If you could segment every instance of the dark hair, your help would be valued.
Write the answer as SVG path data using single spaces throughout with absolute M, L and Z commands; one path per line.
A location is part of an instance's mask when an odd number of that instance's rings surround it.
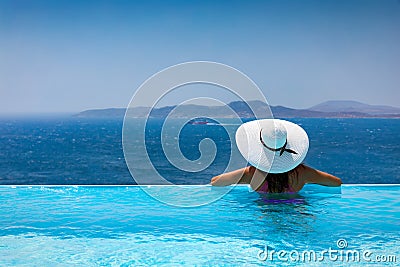
M 288 191 L 289 191 L 289 174 L 293 172 L 295 172 L 295 177 L 298 178 L 298 173 L 297 168 L 303 164 L 300 164 L 300 165 L 293 169 L 287 172 L 281 173 L 268 173 L 265 179 L 267 179 L 266 180 L 268 184 L 268 192 L 271 193 L 282 193 Z

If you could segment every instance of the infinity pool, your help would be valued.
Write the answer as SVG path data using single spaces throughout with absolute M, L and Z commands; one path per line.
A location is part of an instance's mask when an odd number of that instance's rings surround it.
M 299 194 L 273 197 L 250 192 L 246 186 L 237 186 L 220 199 L 207 205 L 190 208 L 179 208 L 160 203 L 137 186 L 95 187 L 7 186 L 0 187 L 0 266 L 175 266 L 179 265 L 218 266 L 240 265 L 244 266 L 297 265 L 351 265 L 356 266 L 368 264 L 391 265 L 399 263 L 400 231 L 400 186 L 364 186 L 346 185 L 341 188 L 328 188 L 309 184 Z M 180 198 L 174 186 L 153 187 L 172 198 Z M 207 186 L 198 186 L 197 189 L 208 195 L 220 189 Z

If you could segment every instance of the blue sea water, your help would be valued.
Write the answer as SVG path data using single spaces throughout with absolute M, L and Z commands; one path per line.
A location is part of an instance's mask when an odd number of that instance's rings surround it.
M 357 186 L 345 185 L 341 188 L 328 188 L 315 185 L 306 185 L 297 195 L 272 197 L 249 191 L 247 186 L 238 186 L 218 200 L 203 206 L 194 208 L 180 208 L 166 205 L 152 198 L 137 186 L 93 187 L 77 186 L 63 187 L 35 186 L 0 186 L 0 266 L 377 266 L 396 265 L 400 260 L 399 248 L 400 244 L 400 223 L 399 186 Z M 182 197 L 176 186 L 150 186 L 148 190 L 161 191 L 171 199 Z M 202 194 L 188 196 L 194 199 L 204 194 L 212 196 L 223 188 L 205 186 L 186 186 L 189 191 L 194 187 Z M 312 251 L 316 253 L 316 258 L 301 257 Z M 278 251 L 286 253 L 279 256 Z
M 70 117 L 58 117 L 53 118 L 0 119 L 0 184 L 107 184 L 122 185 L 135 184 L 125 163 L 121 138 L 123 122 L 117 119 L 89 119 Z M 392 119 L 306 119 L 289 119 L 301 125 L 307 132 L 310 138 L 310 148 L 305 163 L 314 167 L 331 173 L 342 178 L 344 183 L 400 183 L 400 120 Z M 152 120 L 148 125 L 147 147 L 152 161 L 160 173 L 175 184 L 207 184 L 211 177 L 218 174 L 224 170 L 229 160 L 230 144 L 228 132 L 234 132 L 239 125 L 230 125 L 223 127 L 219 125 L 187 125 L 183 127 L 180 137 L 180 145 L 183 155 L 192 160 L 201 156 L 198 147 L 200 140 L 207 137 L 212 139 L 217 147 L 217 157 L 210 167 L 198 173 L 185 172 L 174 167 L 164 156 L 159 138 L 162 122 L 158 120 Z
M 245 186 L 237 186 L 227 193 L 225 188 L 206 186 L 184 186 L 184 196 L 178 186 L 125 186 L 134 184 L 124 159 L 122 147 L 122 121 L 113 119 L 60 118 L 0 119 L 0 184 L 0 244 L 0 266 L 283 266 L 361 266 L 371 264 L 375 266 L 396 265 L 400 259 L 398 248 L 400 244 L 398 219 L 400 215 L 399 185 L 367 186 L 348 185 L 332 188 L 307 184 L 298 194 L 277 196 L 265 195 L 252 192 Z M 290 119 L 305 128 L 310 138 L 310 150 L 305 163 L 341 177 L 345 183 L 400 183 L 399 170 L 399 140 L 400 120 L 378 119 Z M 152 161 L 159 172 L 172 182 L 179 184 L 207 184 L 212 176 L 224 170 L 230 155 L 229 135 L 238 128 L 227 121 L 222 125 L 184 125 L 178 142 L 183 154 L 192 161 L 200 157 L 199 142 L 206 137 L 215 141 L 218 155 L 210 167 L 197 173 L 185 172 L 174 167 L 163 154 L 160 138 L 162 121 L 153 120 L 148 123 L 146 144 Z M 153 196 L 162 196 L 165 203 L 184 201 L 199 203 L 205 198 L 211 200 L 203 206 L 184 208 L 164 204 Z M 121 186 L 31 186 L 35 184 L 82 184 L 125 185 Z M 317 252 L 318 259 L 302 260 L 302 253 Z M 347 252 L 360 254 L 359 259 L 352 256 L 348 263 Z M 289 253 L 280 258 L 271 250 Z M 333 259 L 324 251 L 333 249 Z M 30 184 L 25 186 L 9 186 L 5 185 Z M 139 165 L 141 155 L 137 155 Z

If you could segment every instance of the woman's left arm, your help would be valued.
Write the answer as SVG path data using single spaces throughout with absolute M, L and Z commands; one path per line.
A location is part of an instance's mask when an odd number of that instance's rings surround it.
M 216 176 L 211 179 L 211 185 L 216 186 L 226 186 L 234 184 L 249 184 L 254 173 L 254 167 L 247 166 L 249 167 L 242 168 L 228 173 L 224 173 L 220 175 Z

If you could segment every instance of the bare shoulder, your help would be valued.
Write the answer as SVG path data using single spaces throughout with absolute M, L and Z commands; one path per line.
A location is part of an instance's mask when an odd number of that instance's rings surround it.
M 304 175 L 303 174 L 304 168 L 303 164 L 302 164 L 298 166 L 293 170 L 289 172 L 289 181 L 291 186 L 295 191 L 299 191 L 302 189 L 306 182 L 304 178 L 303 179 Z
M 300 179 L 304 181 L 304 183 L 311 183 L 323 185 L 328 186 L 340 186 L 342 183 L 341 179 L 333 175 L 313 168 L 303 164 L 301 166 L 300 164 L 298 171 Z
M 250 184 L 252 178 L 256 169 L 256 168 L 252 166 L 248 166 L 244 168 L 244 173 L 242 177 L 241 178 L 238 183 L 241 184 Z

